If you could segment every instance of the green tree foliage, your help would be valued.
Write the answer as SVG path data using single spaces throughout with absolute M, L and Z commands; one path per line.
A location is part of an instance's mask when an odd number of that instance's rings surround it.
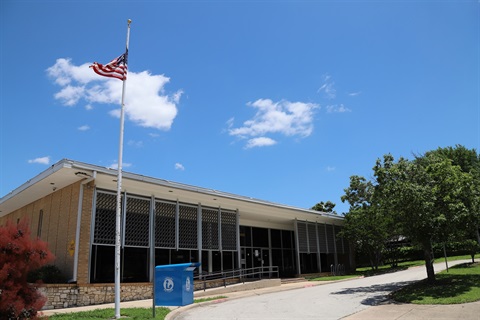
M 360 176 L 351 176 L 349 188 L 344 189 L 345 193 L 341 198 L 342 202 L 347 201 L 350 205 L 349 212 L 345 214 L 345 223 L 342 231 L 342 235 L 353 243 L 357 252 L 368 256 L 372 269 L 378 269 L 386 243 L 389 237 L 388 222 L 386 218 L 379 209 L 372 201 L 375 190 L 373 183 Z
M 433 265 L 433 247 L 437 244 L 447 244 L 452 241 L 463 244 L 472 255 L 479 247 L 473 244 L 473 239 L 480 243 L 479 227 L 480 223 L 480 156 L 476 151 L 458 145 L 454 147 L 440 148 L 415 156 L 412 161 L 400 157 L 396 162 L 392 155 L 388 154 L 377 160 L 373 168 L 374 176 L 371 182 L 360 176 L 351 176 L 349 185 L 341 201 L 350 203 L 350 210 L 345 216 L 344 236 L 351 240 L 359 251 L 369 255 L 372 265 L 378 264 L 379 257 L 385 250 L 386 244 L 391 244 L 394 240 L 404 236 L 414 245 L 421 248 L 424 256 L 428 279 L 431 284 L 436 280 Z
M 326 202 L 321 201 L 312 207 L 311 210 L 314 210 L 322 212 L 337 214 L 336 213 L 334 210 L 334 206 L 335 208 L 336 204 L 330 201 L 326 201 Z
M 433 267 L 433 258 L 432 243 L 441 242 L 456 230 L 460 230 L 469 218 L 469 211 L 464 199 L 469 199 L 474 180 L 471 174 L 463 172 L 459 166 L 453 165 L 451 160 L 435 152 L 431 152 L 422 156 L 418 156 L 412 161 L 401 158 L 396 163 L 391 155 L 385 155 L 382 161 L 378 159 L 374 168 L 374 172 L 378 185 L 375 195 L 378 203 L 400 229 L 404 236 L 421 245 L 423 250 L 428 279 L 430 283 L 435 282 L 435 275 Z
M 469 240 L 476 240 L 480 246 L 480 236 L 479 232 L 480 222 L 480 155 L 473 149 L 468 149 L 460 145 L 453 147 L 439 148 L 433 151 L 427 152 L 427 155 L 436 155 L 450 160 L 453 165 L 460 167 L 461 171 L 470 175 L 472 179 L 471 185 L 467 186 L 462 196 L 462 201 L 468 211 L 464 221 L 464 225 L 463 228 L 457 230 L 448 236 L 456 240 L 463 239 L 468 244 Z
M 26 220 L 22 220 L 17 224 L 8 220 L 5 226 L 0 226 L 0 319 L 36 319 L 38 310 L 42 308 L 47 299 L 39 293 L 34 286 L 27 282 L 27 276 L 30 271 L 36 269 L 55 259 L 48 249 L 46 243 L 38 239 L 32 240 L 29 227 Z

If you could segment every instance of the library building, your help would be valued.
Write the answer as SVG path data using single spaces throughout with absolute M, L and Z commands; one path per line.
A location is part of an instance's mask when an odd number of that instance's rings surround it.
M 196 275 L 226 273 L 236 270 L 255 278 L 264 276 L 286 278 L 315 273 L 324 273 L 340 267 L 347 271 L 353 263 L 353 253 L 347 241 L 339 236 L 344 221 L 342 216 L 290 206 L 205 188 L 188 185 L 123 171 L 121 195 L 121 258 L 120 275 L 122 286 L 122 301 L 151 298 L 155 266 L 193 262 L 200 262 Z M 0 200 L 0 225 L 5 225 L 8 220 L 15 222 L 27 218 L 33 236 L 47 242 L 50 250 L 55 256 L 53 263 L 67 279 L 65 284 L 47 285 L 43 289 L 48 297 L 47 308 L 56 308 L 113 302 L 113 286 L 115 271 L 115 249 L 117 190 L 117 170 L 67 159 L 63 159 L 4 196 Z

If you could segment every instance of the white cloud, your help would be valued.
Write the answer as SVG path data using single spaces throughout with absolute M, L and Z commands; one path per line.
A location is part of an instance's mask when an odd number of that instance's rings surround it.
M 91 128 L 87 125 L 83 125 L 83 126 L 78 127 L 78 130 L 81 131 L 87 131 Z
M 174 166 L 176 170 L 179 170 L 184 171 L 185 169 L 185 168 L 182 164 L 178 163 L 174 163 L 176 164 Z
M 28 159 L 28 163 L 44 164 L 46 165 L 50 164 L 50 156 L 45 156 L 47 157 L 42 157 L 29 160 Z
M 72 106 L 76 104 L 82 97 L 85 93 L 85 88 L 82 86 L 76 86 L 66 85 L 65 87 L 54 95 L 55 98 L 62 101 L 63 104 L 67 106 Z
M 118 164 L 119 163 L 115 162 L 113 163 L 109 166 L 108 167 L 108 168 L 117 170 L 118 168 Z M 122 171 L 125 168 L 131 167 L 132 165 L 131 163 L 127 163 L 123 162 L 122 165 Z
M 233 127 L 234 121 L 234 117 L 230 117 L 232 118 L 228 119 L 226 123 L 228 127 L 229 128 Z
M 165 86 L 171 79 L 163 75 L 154 75 L 147 71 L 143 71 L 138 73 L 129 71 L 125 95 L 125 112 L 126 118 L 140 126 L 164 130 L 169 130 L 178 112 L 177 106 L 184 91 L 180 90 L 172 94 L 165 94 Z M 122 88 L 122 81 L 112 78 L 102 77 L 94 73 L 89 67 L 90 63 L 77 66 L 73 65 L 70 59 L 57 59 L 55 64 L 46 70 L 48 75 L 62 88 L 53 96 L 66 106 L 74 106 L 82 99 L 87 102 L 86 109 L 90 110 L 93 103 L 118 104 L 119 109 L 108 112 L 113 116 L 119 116 Z
M 357 96 L 361 94 L 361 91 L 356 91 L 358 92 L 353 92 L 347 94 L 350 96 Z
M 330 105 L 326 107 L 327 113 L 340 113 L 351 112 L 351 109 L 350 109 L 346 107 L 342 104 L 338 104 L 340 105 Z
M 336 167 L 328 166 L 327 165 L 326 170 L 329 172 L 331 172 L 336 170 Z
M 141 141 L 129 140 L 127 143 L 128 146 L 132 146 L 138 148 L 144 147 L 143 146 L 143 141 Z
M 241 127 L 235 128 L 233 126 L 234 119 L 230 118 L 227 122 L 228 130 L 229 134 L 243 139 L 250 139 L 248 143 L 247 148 L 258 146 L 268 146 L 277 143 L 272 139 L 264 136 L 268 134 L 280 134 L 286 136 L 298 136 L 302 138 L 307 137 L 313 132 L 313 121 L 314 110 L 320 107 L 316 103 L 292 102 L 284 100 L 278 102 L 274 102 L 269 99 L 261 99 L 246 104 L 258 110 L 252 119 L 245 121 Z
M 323 83 L 321 87 L 316 91 L 319 92 L 324 92 L 326 98 L 328 99 L 332 99 L 336 98 L 336 94 L 335 83 L 331 80 L 331 76 L 327 74 L 323 75 Z
M 64 87 L 72 83 L 86 84 L 91 81 L 95 80 L 96 77 L 98 77 L 89 67 L 90 63 L 86 63 L 80 66 L 76 66 L 72 64 L 70 59 L 59 58 L 53 66 L 47 69 L 48 74 L 55 79 L 55 83 L 63 87 Z
M 246 145 L 245 148 L 248 149 L 256 147 L 271 146 L 276 144 L 277 142 L 274 140 L 270 138 L 266 137 L 258 137 L 256 138 L 250 139 L 248 140 Z

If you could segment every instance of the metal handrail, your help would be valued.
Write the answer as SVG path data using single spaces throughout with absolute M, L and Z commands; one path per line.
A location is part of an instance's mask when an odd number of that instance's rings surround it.
M 272 278 L 272 274 L 276 274 L 276 278 L 280 277 L 279 276 L 279 266 L 262 266 L 264 267 L 245 268 L 226 270 L 219 272 L 203 272 L 198 274 L 194 276 L 194 281 L 202 283 L 203 290 L 205 291 L 207 283 L 218 280 L 223 280 L 223 286 L 226 287 L 228 279 L 239 279 L 239 282 L 245 283 L 245 279 L 249 277 L 260 275 L 261 280 L 265 274 L 268 274 L 268 278 Z

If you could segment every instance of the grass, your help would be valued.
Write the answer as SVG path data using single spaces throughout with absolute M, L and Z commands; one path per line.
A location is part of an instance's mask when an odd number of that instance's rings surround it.
M 397 301 L 402 302 L 418 304 L 455 304 L 471 302 L 480 300 L 480 263 L 472 263 L 459 265 L 449 268 L 448 274 L 446 270 L 436 275 L 436 284 L 430 285 L 424 280 L 403 288 L 392 294 L 392 298 Z
M 98 320 L 111 319 L 115 318 L 115 311 L 112 307 L 107 309 L 99 309 L 90 311 L 71 313 L 66 313 L 53 315 L 48 317 L 48 319 L 57 320 L 71 320 L 75 319 L 90 320 Z M 151 308 L 124 308 L 120 310 L 122 318 L 129 319 L 153 319 L 153 313 Z M 154 319 L 163 320 L 170 311 L 170 309 L 162 307 L 156 307 L 156 316 Z M 206 298 L 194 299 L 194 303 L 198 303 L 227 298 L 226 296 L 217 296 Z
M 112 308 L 109 309 L 98 309 L 89 311 L 70 313 L 56 314 L 48 317 L 49 320 L 71 320 L 75 319 L 90 320 L 96 320 L 115 319 L 115 310 Z M 121 314 L 122 318 L 129 319 L 153 319 L 152 308 L 125 308 L 121 310 Z M 158 307 L 156 310 L 156 315 L 155 319 L 163 320 L 170 311 L 168 308 Z M 46 318 L 40 318 L 43 319 L 48 319 Z
M 312 278 L 308 278 L 309 281 L 334 281 L 352 278 L 363 276 L 365 277 L 377 275 L 405 270 L 411 267 L 420 266 L 425 266 L 425 260 L 417 260 L 415 261 L 407 261 L 398 263 L 398 266 L 394 268 L 387 264 L 388 265 L 379 266 L 377 270 L 372 270 L 371 267 L 362 267 L 356 269 L 355 273 L 346 275 L 338 276 L 324 276 Z M 447 261 L 466 260 L 471 260 L 471 255 L 465 255 L 463 256 L 457 256 L 447 257 Z M 444 257 L 438 257 L 435 262 L 444 262 Z M 480 253 L 475 256 L 475 260 L 480 260 Z
M 331 276 L 324 276 L 312 278 L 308 278 L 309 281 L 336 281 L 346 279 L 355 278 L 359 276 L 355 274 L 350 274 L 352 275 Z
M 199 303 L 215 300 L 224 299 L 228 297 L 226 296 L 216 296 L 214 297 L 204 298 L 194 299 L 194 303 Z
M 420 266 L 425 266 L 425 260 L 416 260 L 414 261 L 407 261 L 398 263 L 397 267 L 393 268 L 389 265 L 379 266 L 378 270 L 372 270 L 371 267 L 367 267 L 357 268 L 355 274 L 359 276 L 370 276 L 399 271 L 407 269 L 411 267 Z M 466 260 L 471 260 L 471 255 L 464 255 L 462 256 L 455 256 L 447 257 L 447 261 Z M 435 259 L 435 263 L 440 263 L 445 261 L 443 257 L 438 257 Z M 474 256 L 476 260 L 480 260 L 480 253 Z

